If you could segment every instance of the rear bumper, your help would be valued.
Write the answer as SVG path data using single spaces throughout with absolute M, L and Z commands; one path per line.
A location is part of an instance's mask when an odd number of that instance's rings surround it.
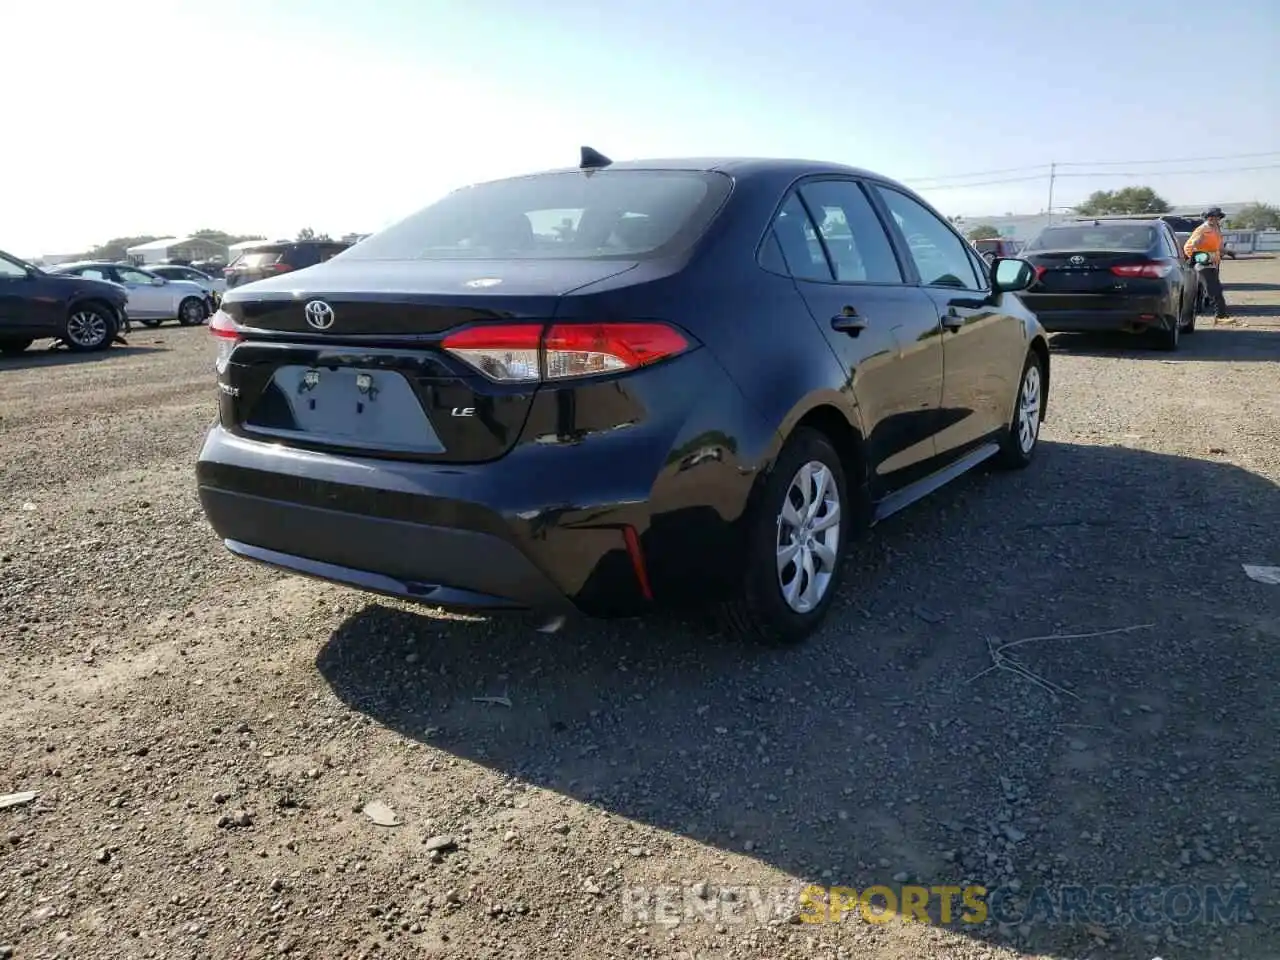
M 519 440 L 500 459 L 474 463 L 423 462 L 302 448 L 250 437 L 215 424 L 205 438 L 196 469 L 200 499 L 210 523 L 229 549 L 241 556 L 303 574 L 443 607 L 579 612 L 594 617 L 635 616 L 658 604 L 706 601 L 740 585 L 746 514 L 760 465 L 776 435 L 736 390 L 707 350 L 697 350 L 638 375 L 577 385 L 570 396 L 551 388 L 536 392 Z
M 520 492 L 521 476 L 511 476 L 512 487 L 485 482 L 466 470 L 329 456 L 241 438 L 216 425 L 208 434 L 197 465 L 199 495 L 206 517 L 227 548 L 237 555 L 306 576 L 441 607 L 478 610 L 578 611 L 599 617 L 640 613 L 647 605 L 625 542 L 623 516 L 615 527 L 575 528 L 560 516 L 564 509 L 523 510 Z M 642 526 L 646 503 L 631 501 L 612 506 Z
M 1158 296 L 1125 298 L 1023 294 L 1022 298 L 1025 305 L 1034 312 L 1047 332 L 1142 332 L 1153 329 L 1166 329 L 1177 320 L 1170 312 L 1167 298 Z
M 494 535 L 427 524 L 417 524 L 278 502 L 202 484 L 199 495 L 210 523 L 224 536 L 224 544 L 233 554 L 288 571 L 373 592 L 448 608 L 485 610 L 526 609 L 567 612 L 572 606 L 562 592 L 515 547 Z M 275 544 L 288 549 L 274 549 L 263 544 Z M 231 534 L 249 538 L 252 542 L 234 538 Z

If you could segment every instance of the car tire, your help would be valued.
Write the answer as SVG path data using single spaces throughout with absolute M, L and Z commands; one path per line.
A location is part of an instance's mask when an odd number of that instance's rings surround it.
M 70 350 L 77 352 L 91 352 L 103 350 L 110 346 L 117 334 L 117 321 L 113 311 L 98 303 L 76 304 L 70 309 L 64 322 L 61 338 Z
M 1165 318 L 1168 323 L 1167 328 L 1160 329 L 1154 332 L 1157 346 L 1163 350 L 1172 352 L 1179 350 L 1182 329 L 1179 316 Z
M 203 324 L 209 315 L 206 304 L 201 298 L 189 297 L 182 300 L 179 305 L 177 317 L 179 324 L 183 326 L 193 326 Z
M 21 354 L 34 342 L 33 339 L 8 339 L 4 340 L 0 340 L 0 355 L 6 355 L 8 356 Z
M 1187 303 L 1184 311 L 1186 315 L 1186 321 L 1182 331 L 1184 335 L 1194 334 L 1196 330 L 1197 312 L 1195 298 L 1190 298 Z
M 766 478 L 748 528 L 747 563 L 739 593 L 719 608 L 723 631 L 738 640 L 774 646 L 790 646 L 804 641 L 819 627 L 838 591 L 846 537 L 853 528 L 854 507 L 850 503 L 842 460 L 825 433 L 804 426 L 792 434 Z
M 999 451 L 995 458 L 995 465 L 1000 468 L 1010 470 L 1027 468 L 1033 460 L 1038 446 L 1041 425 L 1043 421 L 1045 372 L 1043 359 L 1036 350 L 1029 350 L 1021 374 L 1011 420 L 1002 437 Z

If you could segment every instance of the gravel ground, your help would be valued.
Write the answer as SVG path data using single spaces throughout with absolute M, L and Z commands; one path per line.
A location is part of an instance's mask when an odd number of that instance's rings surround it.
M 40 353 L 0 364 L 0 791 L 37 791 L 34 801 L 0 810 L 0 957 L 434 957 L 683 958 L 1276 957 L 1280 941 L 1278 776 L 1280 588 L 1248 580 L 1241 564 L 1280 564 L 1280 260 L 1230 261 L 1223 271 L 1242 326 L 1201 330 L 1174 356 L 1113 339 L 1056 338 L 1053 389 L 1040 460 L 1026 473 L 970 476 L 879 528 L 856 553 L 838 613 L 807 647 L 783 652 L 737 648 L 700 623 L 663 618 L 536 633 L 525 624 L 448 617 L 258 568 L 225 555 L 201 517 L 193 488 L 192 463 L 215 403 L 207 332 L 168 326 L 90 360 Z M 792 883 L 850 887 L 979 883 L 1012 896 L 983 923 L 797 923 L 791 899 L 770 919 L 768 897 Z M 1185 886 L 1177 909 L 1194 914 L 1187 890 L 1240 887 L 1248 898 L 1235 923 L 1020 922 L 1017 906 L 1070 885 Z M 668 884 L 714 917 L 648 923 L 624 889 Z M 1106 635 L 1039 640 L 993 654 L 1002 642 L 1126 629 Z M 387 805 L 398 825 L 374 823 L 372 801 Z

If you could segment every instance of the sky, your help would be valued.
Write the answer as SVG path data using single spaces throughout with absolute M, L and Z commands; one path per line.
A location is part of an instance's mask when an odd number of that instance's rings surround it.
M 805 0 L 556 0 L 534 5 L 514 0 L 174 0 L 134 8 L 88 0 L 6 0 L 0 35 L 0 248 L 28 257 L 80 251 L 117 236 L 185 234 L 204 227 L 283 238 L 305 227 L 334 235 L 377 230 L 466 183 L 577 163 L 579 145 L 588 144 L 615 158 L 739 155 L 796 157 L 845 162 L 907 182 L 946 215 L 1038 213 L 1049 204 L 1049 163 L 1059 163 L 1052 206 L 1069 207 L 1095 190 L 1147 184 L 1176 205 L 1280 200 L 1280 15 L 1275 0 L 1240 0 L 1200 7 L 1116 0 L 1100 6 L 1021 0 Z

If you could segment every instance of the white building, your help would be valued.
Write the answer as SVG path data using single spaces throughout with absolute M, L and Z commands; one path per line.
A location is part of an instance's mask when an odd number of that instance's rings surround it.
M 182 259 L 192 261 L 222 258 L 227 256 L 227 247 L 215 241 L 197 237 L 167 238 L 127 248 L 126 255 L 131 261 L 141 264 L 155 263 L 171 259 Z

